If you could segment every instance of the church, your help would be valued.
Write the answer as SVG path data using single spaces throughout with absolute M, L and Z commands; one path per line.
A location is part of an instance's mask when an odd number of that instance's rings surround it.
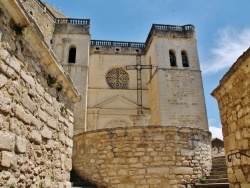
M 17 45 L 15 53 L 3 44 L 1 48 L 4 53 L 14 54 L 17 59 L 13 58 L 26 71 L 28 76 L 20 75 L 24 81 L 15 84 L 29 83 L 32 89 L 36 83 L 35 95 L 31 91 L 22 103 L 22 97 L 16 97 L 14 101 L 24 105 L 14 112 L 8 111 L 0 114 L 0 118 L 7 116 L 21 122 L 24 127 L 31 127 L 27 130 L 27 137 L 22 138 L 35 156 L 29 158 L 30 163 L 40 166 L 41 175 L 34 172 L 36 186 L 41 183 L 46 187 L 69 187 L 69 171 L 73 168 L 78 175 L 101 187 L 180 187 L 209 174 L 211 170 L 211 134 L 208 129 L 205 101 L 197 47 L 196 33 L 193 25 L 181 25 L 153 24 L 145 41 L 139 42 L 92 39 L 90 31 L 91 25 L 90 19 L 68 18 L 39 0 L 12 0 L 10 4 L 5 0 L 0 4 L 3 16 L 1 22 L 4 27 L 0 27 L 3 37 L 3 41 L 9 43 L 13 46 Z M 26 155 L 34 155 L 23 149 L 13 154 L 6 145 L 5 153 L 16 158 Z M 0 92 L 9 93 L 7 97 L 13 95 L 4 82 Z M 44 157 L 46 167 L 36 162 L 38 157 Z M 3 69 L 5 81 L 9 78 L 9 71 Z M 8 129 L 7 133 L 18 137 L 19 133 Z M 13 44 L 8 36 L 12 36 L 17 41 Z M 31 105 L 45 101 L 46 105 Z M 11 67 L 6 60 L 2 59 L 3 63 Z M 15 182 L 21 182 L 25 185 L 20 179 L 14 178 Z M 0 131 L 5 136 L 6 132 Z
M 118 127 L 128 127 L 134 125 L 129 117 L 140 113 L 150 115 L 149 124 L 154 125 L 194 127 L 208 130 L 206 111 L 196 40 L 195 27 L 191 25 L 177 26 L 171 25 L 153 24 L 145 41 L 140 43 L 136 42 L 130 42 L 106 40 L 97 40 L 91 39 L 90 27 L 90 20 L 84 19 L 73 19 L 61 18 L 56 25 L 53 36 L 51 40 L 52 48 L 55 52 L 59 61 L 63 67 L 69 74 L 82 97 L 82 101 L 75 106 L 75 134 L 89 130 Z M 138 62 L 140 67 L 137 69 Z

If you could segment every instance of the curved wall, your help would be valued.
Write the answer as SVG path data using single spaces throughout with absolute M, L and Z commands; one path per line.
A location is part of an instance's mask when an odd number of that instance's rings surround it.
M 101 186 L 110 187 L 166 187 L 170 188 L 176 185 L 181 184 L 185 181 L 189 182 L 193 179 L 206 174 L 210 172 L 211 168 L 211 161 L 210 132 L 199 129 L 189 128 L 158 126 L 148 126 L 144 127 L 134 127 L 107 129 L 87 132 L 78 135 L 74 137 L 73 166 L 74 170 L 83 177 Z

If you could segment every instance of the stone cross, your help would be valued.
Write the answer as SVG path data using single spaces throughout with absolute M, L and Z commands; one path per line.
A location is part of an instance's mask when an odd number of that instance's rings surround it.
M 137 114 L 139 115 L 143 114 L 142 105 L 142 88 L 141 71 L 143 69 L 152 69 L 152 65 L 141 65 L 141 55 L 137 55 L 136 58 L 136 65 L 130 65 L 126 66 L 126 70 L 137 70 Z

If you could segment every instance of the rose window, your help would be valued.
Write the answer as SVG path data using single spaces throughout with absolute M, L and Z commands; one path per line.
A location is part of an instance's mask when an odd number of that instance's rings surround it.
M 109 86 L 114 89 L 124 89 L 128 88 L 129 80 L 129 76 L 127 72 L 123 69 L 121 68 L 116 68 L 112 69 L 108 72 L 106 76 L 106 80 Z

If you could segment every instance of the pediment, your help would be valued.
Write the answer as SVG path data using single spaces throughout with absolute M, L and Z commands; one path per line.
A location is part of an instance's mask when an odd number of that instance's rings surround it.
M 119 96 L 115 96 L 115 97 L 109 99 L 95 106 L 94 107 L 94 108 L 107 109 L 137 109 L 137 104 L 123 97 Z

